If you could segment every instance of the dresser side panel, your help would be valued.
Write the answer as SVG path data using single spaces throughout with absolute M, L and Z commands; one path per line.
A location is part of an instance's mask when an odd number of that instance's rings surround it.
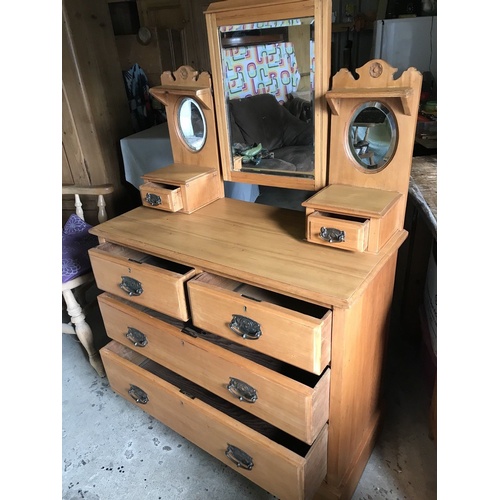
M 397 252 L 394 252 L 391 258 L 380 271 L 356 303 L 349 309 L 336 309 L 332 341 L 332 378 L 330 398 L 330 421 L 336 425 L 330 425 L 330 435 L 328 455 L 328 482 L 330 487 L 353 492 L 370 454 L 381 413 L 380 394 L 385 349 L 389 325 L 394 283 L 394 276 Z

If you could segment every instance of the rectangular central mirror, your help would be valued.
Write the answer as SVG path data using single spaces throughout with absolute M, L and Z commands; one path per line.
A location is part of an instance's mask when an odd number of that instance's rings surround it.
M 247 2 L 239 0 L 229 0 L 211 4 L 205 14 L 207 23 L 217 121 L 223 177 L 229 181 L 315 191 L 326 185 L 327 137 L 328 110 L 324 96 L 329 86 L 331 41 L 331 0 L 288 1 L 282 0 Z

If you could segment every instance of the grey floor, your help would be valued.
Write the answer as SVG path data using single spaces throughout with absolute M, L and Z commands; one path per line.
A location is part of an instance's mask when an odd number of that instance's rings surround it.
M 90 366 L 83 349 L 74 336 L 62 335 L 62 500 L 151 500 L 202 499 L 219 500 L 250 499 L 263 500 L 275 498 L 147 414 L 142 410 L 113 392 L 106 378 L 100 378 Z M 358 500 L 432 500 L 437 498 L 437 463 L 436 442 L 429 437 L 429 408 L 431 394 L 425 352 L 420 343 L 407 338 L 404 331 L 390 331 L 386 376 L 383 390 L 386 412 L 379 438 L 352 499 Z M 93 304 L 87 316 L 94 329 L 96 347 L 100 348 L 108 341 L 97 304 Z M 303 193 L 297 192 L 297 206 L 303 197 Z M 88 294 L 91 298 L 100 291 L 91 289 Z

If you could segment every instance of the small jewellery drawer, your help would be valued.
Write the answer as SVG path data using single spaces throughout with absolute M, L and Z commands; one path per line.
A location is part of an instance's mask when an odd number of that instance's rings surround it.
M 330 214 L 315 211 L 307 216 L 307 240 L 314 243 L 318 243 L 323 245 L 362 252 L 366 250 L 368 242 L 369 228 L 369 220 L 351 220 Z
M 217 334 L 255 350 L 305 370 L 319 375 L 330 362 L 330 352 L 332 321 L 332 313 L 330 309 L 255 287 L 207 273 L 202 273 L 187 283 L 193 324 L 201 329 Z
M 341 248 L 359 252 L 378 253 L 397 230 L 401 228 L 400 209 L 404 199 L 399 192 L 350 185 L 330 184 L 302 203 L 306 210 L 306 237 L 307 241 L 337 248 Z
M 142 205 L 165 211 L 191 213 L 219 198 L 222 193 L 222 186 L 216 169 L 212 167 L 207 167 L 174 163 L 170 165 L 148 173 L 143 176 L 145 183 L 139 187 L 141 195 Z
M 134 302 L 151 308 L 173 317 L 186 321 L 189 317 L 185 287 L 185 282 L 197 273 L 193 268 L 110 243 L 105 243 L 88 251 L 97 285 L 100 289 L 126 298 Z
M 188 335 L 181 330 L 185 325 L 146 308 L 141 308 L 103 292 L 98 298 L 100 308 L 108 336 L 185 377 L 241 408 L 309 444 L 313 442 L 328 419 L 328 404 L 330 376 L 330 369 L 326 368 L 321 376 L 306 372 L 215 335 L 188 327 L 184 328 Z
M 174 212 L 182 210 L 183 204 L 180 187 L 164 185 L 151 182 L 147 182 L 139 186 L 142 203 L 145 206 L 167 211 Z
M 112 340 L 107 346 L 100 350 L 109 382 L 114 391 L 250 480 L 279 498 L 290 500 L 312 498 L 326 476 L 328 423 L 325 425 L 312 445 L 308 445 L 273 427 L 151 360 Z

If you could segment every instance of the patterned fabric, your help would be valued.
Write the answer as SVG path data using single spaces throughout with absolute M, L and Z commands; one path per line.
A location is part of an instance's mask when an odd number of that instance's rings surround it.
M 62 233 L 62 284 L 70 280 L 89 272 L 91 269 L 90 259 L 87 251 L 98 244 L 98 238 L 88 233 L 88 231 L 92 226 L 88 224 L 75 214 L 72 214 L 64 226 Z
M 298 68 L 293 44 L 288 42 L 280 42 L 263 45 L 246 46 L 224 49 L 223 56 L 223 66 L 225 73 L 224 81 L 227 88 L 225 90 L 230 99 L 241 98 L 263 93 L 272 93 L 279 102 L 285 102 L 288 94 L 295 92 L 298 88 L 300 80 L 300 74 Z

